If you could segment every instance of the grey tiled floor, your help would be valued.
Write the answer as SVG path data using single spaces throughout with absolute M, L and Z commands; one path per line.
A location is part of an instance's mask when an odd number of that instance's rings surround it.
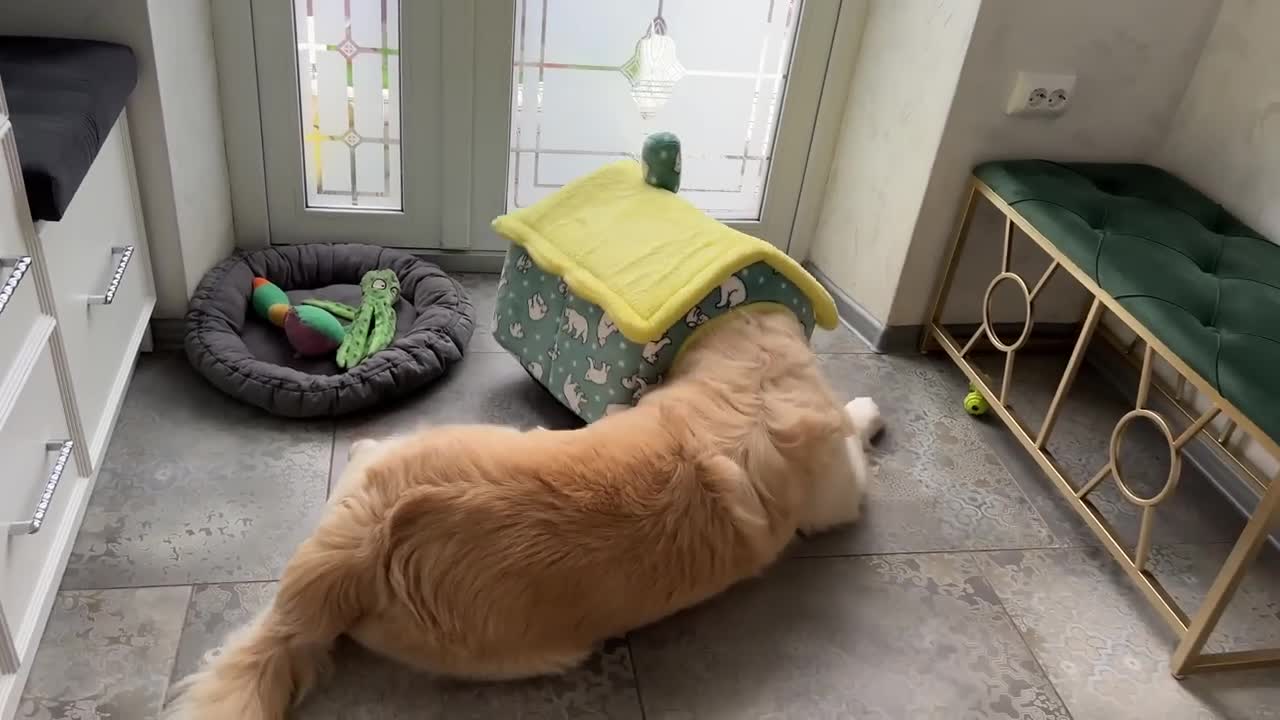
M 875 395 L 889 426 L 874 456 L 876 479 L 861 526 L 798 542 L 777 568 L 696 609 L 609 643 L 584 666 L 563 677 L 499 685 L 476 685 L 424 678 L 347 645 L 339 650 L 338 674 L 297 711 L 300 718 L 660 718 L 680 719 L 823 718 L 1280 718 L 1280 673 L 1264 671 L 1196 677 L 1179 684 L 1168 675 L 1167 658 L 1174 640 L 1002 427 L 963 414 L 961 375 L 937 357 L 873 355 L 847 330 L 816 337 L 824 368 L 841 395 Z M 174 354 L 142 359 L 76 546 L 17 717 L 147 719 L 157 716 L 173 680 L 186 676 L 222 637 L 269 601 L 287 554 L 314 520 L 352 440 L 420 424 L 481 421 L 571 428 L 577 421 L 529 380 L 481 328 L 463 362 L 432 389 L 383 413 L 333 422 L 294 422 L 264 417 L 213 392 Z M 1159 530 L 1155 571 L 1178 598 L 1195 604 L 1241 520 L 1189 467 Z M 1095 375 L 1085 373 L 1052 449 L 1077 478 L 1100 466 L 1109 427 L 1126 407 Z M 1236 646 L 1280 641 L 1280 573 L 1270 555 L 1246 583 L 1214 643 Z M 1162 478 L 1163 447 L 1136 433 L 1125 457 L 1153 483 Z M 491 315 L 495 277 L 464 275 L 483 325 Z M 1097 502 L 1120 529 L 1134 532 L 1134 513 L 1107 489 Z M 1018 380 L 1052 379 L 1055 359 L 1020 360 Z M 1029 418 L 1042 411 L 1048 392 L 1043 381 L 1016 402 Z

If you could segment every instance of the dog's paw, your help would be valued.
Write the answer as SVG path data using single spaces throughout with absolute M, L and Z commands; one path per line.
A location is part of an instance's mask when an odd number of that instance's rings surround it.
M 348 458 L 349 460 L 377 446 L 379 441 L 371 439 L 361 439 L 352 443 L 348 452 Z
M 865 441 L 869 441 L 883 429 L 884 425 L 879 407 L 871 397 L 857 397 L 845 405 L 845 409 L 860 436 Z

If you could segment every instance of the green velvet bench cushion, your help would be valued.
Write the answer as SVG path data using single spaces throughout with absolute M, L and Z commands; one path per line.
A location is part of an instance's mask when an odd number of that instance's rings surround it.
M 1197 373 L 1276 441 L 1280 441 L 1280 249 L 1191 186 L 1157 167 L 1134 164 L 1057 163 L 1039 160 L 989 162 L 976 168 L 975 176 L 989 187 Z

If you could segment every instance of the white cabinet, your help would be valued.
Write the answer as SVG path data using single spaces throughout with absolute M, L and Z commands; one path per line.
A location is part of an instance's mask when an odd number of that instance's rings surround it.
M 134 357 L 147 327 L 155 297 L 142 219 L 138 207 L 126 123 L 122 118 L 109 135 L 61 222 L 40 222 L 38 233 L 47 267 L 59 325 L 71 371 L 71 378 L 92 464 L 96 466 L 107 441 L 132 368 Z
M 38 330 L 30 336 L 29 353 L 15 366 L 7 381 L 20 387 L 6 418 L 0 418 L 0 456 L 5 458 L 4 476 L 0 477 L 0 497 L 5 498 L 0 539 L 0 602 L 18 659 L 25 660 L 39 640 L 45 614 L 56 590 L 87 494 L 88 482 L 70 456 L 74 447 L 62 407 L 49 341 L 53 324 L 37 324 Z
M 154 306 L 153 281 L 124 114 L 117 121 L 61 221 L 31 224 L 12 131 L 3 114 L 3 96 L 0 92 L 0 720 L 13 716 L 88 500 Z

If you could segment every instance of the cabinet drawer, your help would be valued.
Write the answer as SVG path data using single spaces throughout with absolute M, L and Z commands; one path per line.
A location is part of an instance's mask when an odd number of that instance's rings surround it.
M 59 325 L 67 352 L 77 404 L 91 452 L 99 449 L 109 430 L 110 418 L 108 411 L 126 364 L 131 364 L 141 328 L 145 327 L 154 297 L 144 229 L 138 216 L 132 171 L 123 134 L 126 126 L 117 122 L 61 221 L 40 224 L 39 236 L 55 301 Z
M 30 523 L 47 489 L 59 458 L 61 444 L 69 438 L 48 343 L 19 393 L 16 402 L 0 430 L 0 457 L 4 458 L 4 472 L 0 474 L 0 522 L 4 526 L 0 540 L 0 601 L 11 629 L 15 632 L 27 627 L 35 594 L 43 584 L 47 563 L 61 560 L 53 557 L 55 540 L 66 518 L 79 478 L 74 460 L 65 456 L 61 477 L 40 520 L 39 529 L 31 533 L 29 527 L 19 527 L 9 535 L 11 523 Z
M 21 184 L 21 173 L 12 128 L 6 119 L 0 116 L 0 258 L 26 255 L 30 254 L 26 242 L 31 222 L 24 189 Z
M 30 256 L 0 257 L 0 384 L 4 381 L 13 365 L 14 360 L 24 348 L 25 341 L 41 312 L 36 291 L 34 275 L 35 271 L 34 261 Z

